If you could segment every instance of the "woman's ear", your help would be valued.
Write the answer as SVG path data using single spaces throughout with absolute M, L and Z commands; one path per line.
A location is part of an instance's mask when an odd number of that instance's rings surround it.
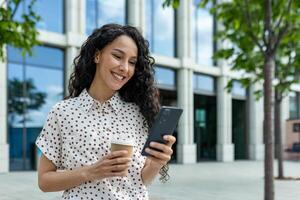
M 101 56 L 100 51 L 97 51 L 95 54 L 94 59 L 94 61 L 97 65 L 100 61 L 100 54 Z

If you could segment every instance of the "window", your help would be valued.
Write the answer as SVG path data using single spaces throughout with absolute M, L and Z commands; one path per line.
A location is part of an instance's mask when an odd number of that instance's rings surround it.
M 206 66 L 212 66 L 213 64 L 212 55 L 213 57 L 213 41 L 214 23 L 213 16 L 206 10 L 197 7 L 199 3 L 199 0 L 194 0 L 193 7 L 193 15 L 194 15 L 192 23 L 193 31 L 193 38 L 194 42 L 192 43 L 193 45 L 193 56 L 198 64 Z
M 153 53 L 166 56 L 172 57 L 176 57 L 175 46 L 175 10 L 170 7 L 162 8 L 163 0 L 146 0 L 146 37 L 150 44 L 150 48 Z
M 35 158 L 34 153 L 34 142 L 42 128 L 45 121 L 46 117 L 52 106 L 63 98 L 63 82 L 64 54 L 63 50 L 55 48 L 42 46 L 34 47 L 32 57 L 26 56 L 24 59 L 21 55 L 21 51 L 10 46 L 7 48 L 8 56 L 8 123 L 9 131 L 8 136 L 10 144 L 10 166 L 11 170 L 31 170 L 35 167 L 33 163 Z
M 246 89 L 237 81 L 233 81 L 232 94 L 234 97 L 241 98 L 245 98 L 247 95 Z
M 126 24 L 126 0 L 113 0 L 115 1 L 107 0 L 86 0 L 86 33 L 90 35 L 95 28 L 99 28 L 105 24 L 108 23 Z
M 300 112 L 299 103 L 300 103 L 299 98 L 299 93 L 297 92 L 290 92 L 289 97 L 289 118 L 291 119 L 295 119 L 300 117 L 299 110 Z
M 207 75 L 199 74 L 194 74 L 193 79 L 194 79 L 193 82 L 194 90 L 199 92 L 200 93 L 209 93 L 214 94 L 215 92 L 215 78 Z
M 62 33 L 64 32 L 64 0 L 39 0 L 34 3 L 33 9 L 41 18 L 42 19 L 38 22 L 36 27 L 39 29 L 55 32 Z M 22 21 L 22 17 L 21 17 L 23 13 L 27 12 L 28 6 L 31 2 L 33 0 L 25 0 L 20 3 L 17 11 L 15 17 L 16 20 Z
M 176 88 L 175 71 L 169 68 L 159 67 L 160 66 L 155 66 L 155 75 L 156 83 L 157 83 L 159 87 L 163 87 L 165 89 L 174 89 Z

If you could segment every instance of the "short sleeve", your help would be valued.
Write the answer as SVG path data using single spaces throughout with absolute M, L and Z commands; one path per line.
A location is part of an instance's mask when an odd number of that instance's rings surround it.
M 61 136 L 59 124 L 57 116 L 57 112 L 55 108 L 55 106 L 49 113 L 47 117 L 47 119 L 42 130 L 40 134 L 36 140 L 36 144 L 37 146 L 48 159 L 59 168 L 61 167 Z

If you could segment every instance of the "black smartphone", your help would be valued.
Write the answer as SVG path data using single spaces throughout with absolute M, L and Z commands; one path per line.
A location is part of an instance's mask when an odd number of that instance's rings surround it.
M 144 151 L 147 147 L 151 147 L 149 145 L 151 141 L 162 143 L 166 143 L 166 142 L 163 138 L 164 135 L 172 135 L 177 125 L 181 115 L 183 111 L 183 109 L 176 107 L 162 106 L 159 112 L 156 117 L 154 122 L 151 128 L 150 128 L 148 137 L 141 153 L 144 156 L 148 156 L 148 153 Z

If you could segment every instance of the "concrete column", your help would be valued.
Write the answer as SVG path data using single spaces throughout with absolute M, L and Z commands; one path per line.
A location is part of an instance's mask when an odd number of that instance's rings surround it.
M 177 95 L 178 102 L 178 106 L 184 109 L 183 113 L 178 126 L 177 151 L 177 157 L 179 163 L 196 163 L 196 146 L 194 143 L 194 119 L 193 114 L 194 110 L 193 99 L 193 88 L 192 84 L 193 76 L 193 71 L 188 69 L 183 68 L 178 70 Z
M 283 148 L 286 141 L 286 122 L 289 118 L 290 117 L 289 114 L 289 95 L 288 95 L 282 100 L 281 111 L 282 116 L 281 120 L 282 134 L 282 140 Z M 300 102 L 299 103 L 300 105 Z
M 261 85 L 260 87 L 256 84 L 250 86 L 249 93 L 249 122 L 249 159 L 252 160 L 263 160 L 264 156 L 263 132 L 263 98 L 256 100 L 256 98 L 254 94 L 255 90 L 262 89 Z
M 78 52 L 76 47 L 72 46 L 69 47 L 68 46 L 65 52 L 65 77 L 64 75 L 65 81 L 65 94 L 68 94 L 68 82 L 70 78 L 70 76 L 73 71 L 73 61 L 76 56 L 77 56 Z
M 189 57 L 190 49 L 189 49 L 191 41 L 190 40 L 190 23 L 191 23 L 189 19 L 190 19 L 189 9 L 190 5 L 190 1 L 181 1 L 180 5 L 178 9 L 177 16 L 177 30 L 174 31 L 177 31 L 177 51 L 178 57 L 182 59 L 186 59 Z
M 144 27 L 145 21 L 145 16 L 144 7 L 145 3 L 144 0 L 128 0 L 128 14 L 127 16 L 128 24 L 136 27 L 140 30 L 143 35 L 145 35 L 145 25 Z
M 77 55 L 77 47 L 80 47 L 83 41 L 84 40 L 83 35 L 85 35 L 85 18 L 86 20 L 85 13 L 86 13 L 85 6 L 85 1 L 77 0 L 66 0 L 66 7 L 69 9 L 66 9 L 66 31 L 67 45 L 65 53 L 65 91 L 66 95 L 68 93 L 68 89 L 67 89 L 70 76 L 73 70 L 72 65 L 73 67 L 73 61 L 74 59 Z
M 184 109 L 184 111 L 178 126 L 178 130 L 177 157 L 179 163 L 196 163 L 196 146 L 194 143 L 194 119 L 193 114 L 194 110 L 193 97 L 193 70 L 188 69 L 189 57 L 189 46 L 190 40 L 189 31 L 189 7 L 190 1 L 182 1 L 178 9 L 177 16 L 177 52 L 178 56 L 181 60 L 182 66 L 177 72 L 177 94 L 178 106 Z
M 79 34 L 84 35 L 86 34 L 86 1 L 78 0 L 76 1 L 78 1 L 77 5 L 78 5 L 77 9 L 78 17 L 77 21 L 78 25 L 78 30 Z M 76 24 L 76 19 L 75 22 Z
M 0 89 L 1 93 L 0 98 L 0 173 L 9 171 L 9 146 L 7 142 L 7 132 L 8 134 L 7 127 L 7 91 L 7 65 L 1 61 L 0 62 Z
M 222 76 L 218 78 L 217 83 L 217 160 L 225 162 L 234 160 L 234 146 L 232 143 L 232 101 L 231 94 L 226 91 L 225 88 L 229 79 L 227 76 Z

